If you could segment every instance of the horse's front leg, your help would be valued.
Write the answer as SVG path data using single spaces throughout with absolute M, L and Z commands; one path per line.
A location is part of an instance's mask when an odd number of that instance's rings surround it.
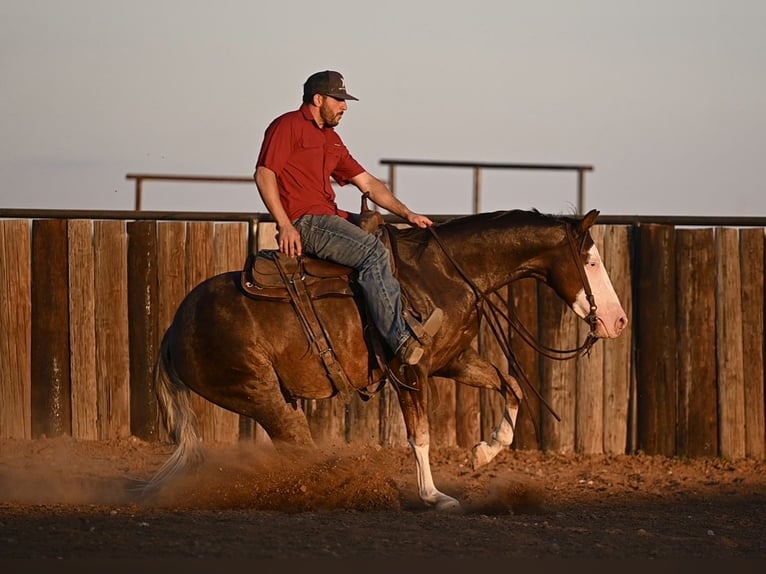
M 489 442 L 485 441 L 481 441 L 473 447 L 472 454 L 472 468 L 475 470 L 487 464 L 493 460 L 497 454 L 512 444 L 514 436 L 514 427 L 518 410 L 518 403 L 512 404 L 507 401 L 501 422 L 498 426 L 492 433 Z
M 522 392 L 516 380 L 508 374 L 501 375 L 497 368 L 470 347 L 460 355 L 439 374 L 453 379 L 459 383 L 471 386 L 496 390 L 503 395 L 505 404 L 500 423 L 492 433 L 489 441 L 482 441 L 475 445 L 472 452 L 472 467 L 476 469 L 487 464 L 494 459 L 497 454 L 512 444 L 514 437 L 514 429 L 519 408 L 519 403 L 522 397 Z
M 426 375 L 418 373 L 419 380 L 417 390 L 399 389 L 398 396 L 407 433 L 407 439 L 413 451 L 416 463 L 419 498 L 427 505 L 441 511 L 453 511 L 461 509 L 458 500 L 441 492 L 436 488 L 431 471 L 429 454 L 430 442 L 430 434 L 427 410 L 427 394 L 425 390 Z

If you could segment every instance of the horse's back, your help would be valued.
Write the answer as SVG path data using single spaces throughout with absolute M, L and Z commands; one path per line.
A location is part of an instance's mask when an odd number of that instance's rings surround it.
M 201 338 L 219 338 L 228 340 L 232 343 L 252 339 L 252 336 L 261 334 L 263 325 L 267 333 L 274 321 L 280 321 L 293 312 L 289 305 L 258 300 L 248 296 L 241 287 L 241 273 L 236 271 L 228 271 L 209 277 L 195 286 L 187 295 L 178 307 L 172 328 L 177 329 L 185 328 L 188 338 L 192 333 Z
M 205 373 L 205 379 L 222 379 L 220 371 L 233 372 L 234 376 L 255 380 L 275 372 L 295 396 L 330 395 L 331 389 L 323 363 L 316 350 L 323 344 L 317 329 L 301 320 L 292 302 L 256 298 L 241 288 L 241 272 L 226 272 L 206 279 L 191 290 L 179 307 L 168 335 L 173 358 L 182 364 L 177 367 L 183 371 L 183 378 L 200 379 L 198 373 Z M 352 296 L 326 296 L 311 302 L 338 360 L 356 386 L 366 386 L 369 358 L 357 304 Z M 216 378 L 212 374 L 217 368 L 219 374 Z

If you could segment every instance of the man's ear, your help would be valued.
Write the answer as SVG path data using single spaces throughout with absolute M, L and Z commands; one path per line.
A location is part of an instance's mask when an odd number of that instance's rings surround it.
M 317 107 L 321 107 L 322 99 L 321 101 L 322 96 L 319 94 L 314 94 L 312 100 L 313 100 L 313 104 Z

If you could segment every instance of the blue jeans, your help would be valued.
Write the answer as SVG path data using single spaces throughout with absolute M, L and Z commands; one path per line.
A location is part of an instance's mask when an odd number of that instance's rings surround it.
M 361 289 L 371 319 L 394 352 L 409 338 L 410 334 L 403 319 L 400 286 L 391 269 L 389 252 L 377 237 L 338 215 L 304 215 L 294 223 L 301 235 L 303 252 L 353 268 L 357 273 L 357 281 Z

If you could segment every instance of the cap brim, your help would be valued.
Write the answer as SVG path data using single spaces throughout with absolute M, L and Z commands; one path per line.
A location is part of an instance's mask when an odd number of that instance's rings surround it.
M 347 93 L 328 93 L 324 95 L 326 95 L 334 98 L 340 100 L 349 100 L 360 101 L 355 97 Z

